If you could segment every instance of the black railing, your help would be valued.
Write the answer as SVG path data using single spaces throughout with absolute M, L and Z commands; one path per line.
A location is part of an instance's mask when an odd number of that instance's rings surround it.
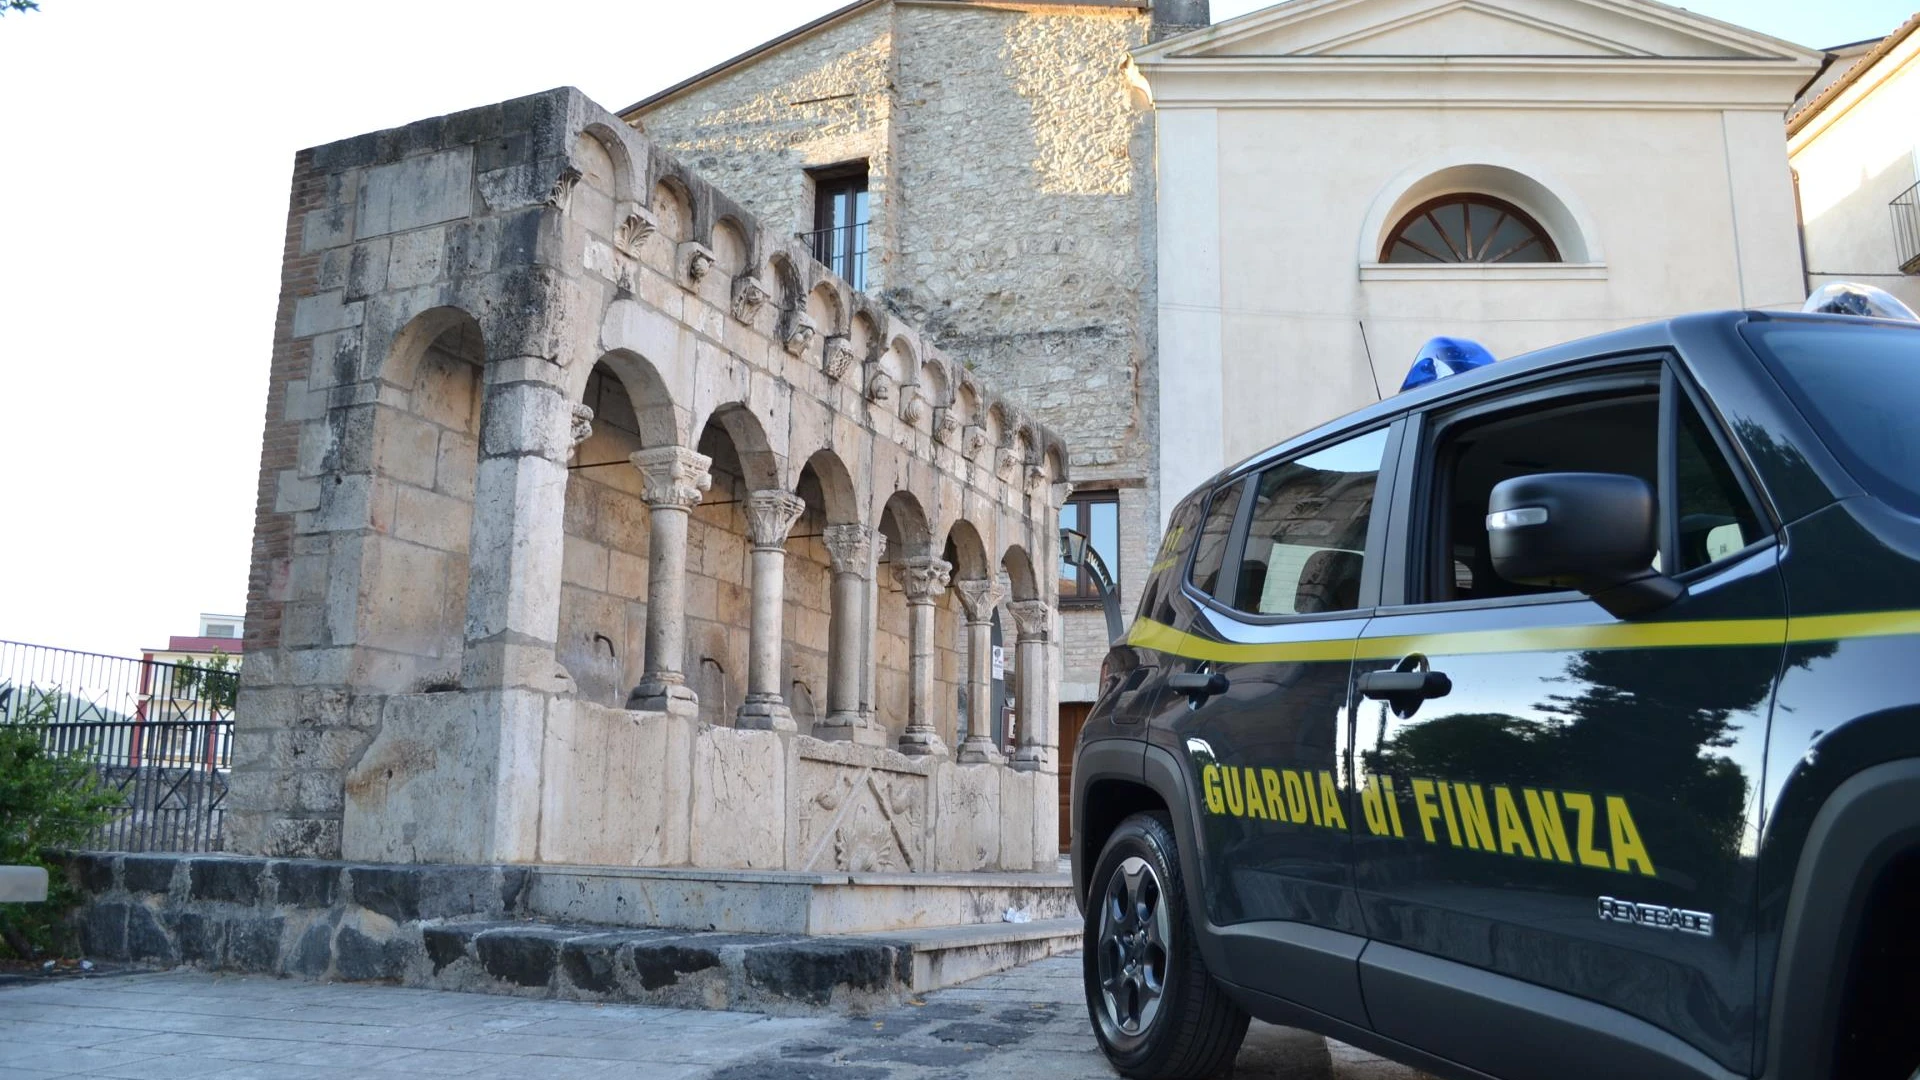
M 104 785 L 120 793 L 125 804 L 97 833 L 89 845 L 106 851 L 220 851 L 230 765 L 237 668 L 155 662 L 0 641 L 0 723 L 31 725 L 39 729 L 43 746 L 51 753 L 84 757 Z
M 826 266 L 856 290 L 865 290 L 868 222 L 860 222 L 851 225 L 799 233 L 796 237 L 807 244 L 815 260 Z
M 1896 258 L 1903 273 L 1920 273 L 1920 181 L 1897 196 L 1890 202 L 1896 245 Z

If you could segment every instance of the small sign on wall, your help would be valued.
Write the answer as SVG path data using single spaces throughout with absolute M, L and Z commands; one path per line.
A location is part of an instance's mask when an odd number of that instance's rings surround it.
M 1004 680 L 1005 674 L 1005 653 L 1004 646 L 994 645 L 991 651 L 991 678 L 995 680 Z

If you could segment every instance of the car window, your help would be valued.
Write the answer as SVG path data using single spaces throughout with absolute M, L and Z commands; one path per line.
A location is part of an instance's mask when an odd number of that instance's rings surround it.
M 1740 486 L 1731 467 L 1693 403 L 1683 394 L 1680 399 L 1675 451 L 1675 490 L 1678 537 L 1677 571 L 1682 573 L 1715 562 L 1764 537 L 1764 530 L 1751 503 Z
M 1387 432 L 1382 429 L 1260 472 L 1232 602 L 1234 608 L 1257 615 L 1301 615 L 1352 610 L 1358 607 L 1367 533 Z
M 1178 592 L 1180 576 L 1179 569 L 1193 542 L 1201 514 L 1202 494 L 1194 494 L 1183 499 L 1171 514 L 1154 561 L 1150 566 L 1147 586 L 1143 592 L 1138 612 L 1143 617 L 1164 621 L 1172 617 L 1169 608 L 1172 594 Z
M 1234 521 L 1241 502 L 1246 481 L 1242 478 L 1217 490 L 1210 501 L 1196 544 L 1196 551 L 1190 577 L 1192 584 L 1202 592 L 1216 596 Z

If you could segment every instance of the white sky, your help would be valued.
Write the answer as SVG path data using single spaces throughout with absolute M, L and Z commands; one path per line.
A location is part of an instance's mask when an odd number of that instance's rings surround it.
M 540 0 L 336 0 L 320 6 L 226 0 L 41 0 L 43 11 L 0 17 L 0 638 L 126 655 L 195 629 L 199 611 L 242 611 L 291 157 L 296 149 L 570 83 L 613 110 L 838 6 L 842 0 Z M 1886 31 L 1905 17 L 1898 0 L 1850 0 L 1838 11 L 1797 0 L 1699 0 L 1694 9 L 1802 40 L 1836 43 Z M 1213 0 L 1216 21 L 1263 6 L 1266 0 Z

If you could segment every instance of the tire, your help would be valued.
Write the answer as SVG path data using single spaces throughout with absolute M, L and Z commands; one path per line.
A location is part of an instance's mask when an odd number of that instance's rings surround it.
M 1108 840 L 1090 879 L 1083 944 L 1083 982 L 1092 1025 L 1102 1049 L 1119 1074 L 1138 1080 L 1202 1080 L 1222 1073 L 1234 1063 L 1250 1018 L 1213 980 L 1198 949 L 1187 907 L 1177 845 L 1166 814 L 1138 813 L 1124 820 Z

